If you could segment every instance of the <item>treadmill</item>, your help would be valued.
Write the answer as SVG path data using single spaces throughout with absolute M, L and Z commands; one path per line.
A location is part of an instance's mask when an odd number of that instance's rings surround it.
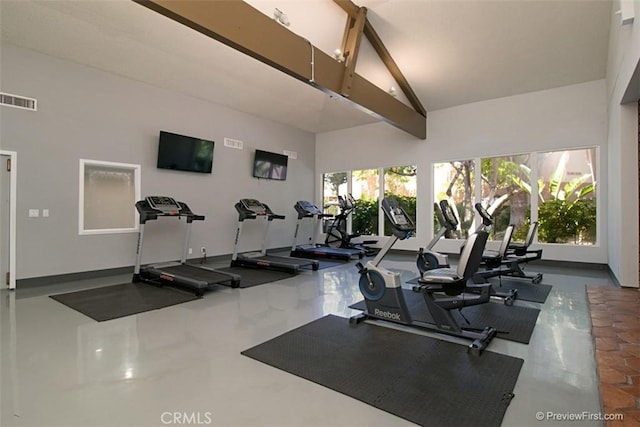
M 231 264 L 232 267 L 262 268 L 267 269 L 284 271 L 296 273 L 306 267 L 311 266 L 313 271 L 317 271 L 320 263 L 316 260 L 306 260 L 285 256 L 277 256 L 267 255 L 266 250 L 268 230 L 271 222 L 275 219 L 285 219 L 285 216 L 276 214 L 265 204 L 255 199 L 241 199 L 235 206 L 239 216 Z M 238 246 L 243 226 L 245 220 L 253 220 L 259 218 L 263 219 L 265 224 L 261 251 L 257 252 L 238 254 Z
M 317 244 L 320 232 L 321 222 L 322 218 L 333 217 L 333 215 L 323 213 L 321 209 L 309 201 L 297 201 L 294 207 L 298 215 L 290 256 L 294 257 L 305 258 L 324 258 L 345 261 L 349 261 L 352 259 L 360 259 L 364 257 L 364 250 L 345 248 L 336 248 L 323 244 Z M 305 244 L 297 245 L 298 235 L 301 223 L 306 218 L 313 218 L 313 236 L 310 244 Z
M 165 196 L 151 196 L 139 201 L 135 205 L 140 217 L 140 225 L 135 266 L 132 282 L 144 282 L 159 286 L 168 285 L 192 290 L 198 296 L 202 296 L 208 287 L 215 284 L 225 285 L 235 288 L 239 287 L 240 281 L 240 276 L 220 271 L 204 266 L 186 264 L 191 225 L 195 221 L 203 221 L 206 217 L 194 214 L 186 204 Z M 183 250 L 180 262 L 172 262 L 152 265 L 141 267 L 142 251 L 145 225 L 147 221 L 156 220 L 160 217 L 185 218 L 186 222 Z

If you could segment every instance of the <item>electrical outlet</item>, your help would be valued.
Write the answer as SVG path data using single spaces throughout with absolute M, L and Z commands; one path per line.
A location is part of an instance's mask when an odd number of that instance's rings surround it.
M 206 247 L 202 246 L 204 247 L 201 247 L 201 253 L 204 255 L 206 255 Z
M 28 216 L 31 217 L 39 217 L 39 209 L 29 209 Z
M 43 209 L 42 212 L 42 217 L 49 217 L 49 209 Z
M 192 248 L 189 248 L 188 250 L 188 254 L 192 254 L 193 252 Z

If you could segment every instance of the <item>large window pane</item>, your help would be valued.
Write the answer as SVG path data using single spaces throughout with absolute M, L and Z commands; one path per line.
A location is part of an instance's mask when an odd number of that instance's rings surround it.
M 383 185 L 385 197 L 395 197 L 407 212 L 412 220 L 416 223 L 416 208 L 417 180 L 416 165 L 402 166 L 385 168 Z M 392 235 L 391 226 L 387 221 L 384 221 L 384 235 Z M 381 211 L 380 215 L 384 215 Z
M 485 158 L 481 159 L 482 179 L 482 204 L 494 216 L 494 226 L 491 231 L 490 238 L 497 240 L 501 240 L 508 225 L 513 223 L 516 227 L 512 240 L 517 241 L 523 241 L 528 231 L 530 220 L 531 202 L 530 155 L 519 155 Z
M 378 179 L 378 169 L 370 169 L 368 170 L 360 170 L 352 172 L 352 194 L 356 201 L 354 210 L 352 216 L 352 232 L 364 235 L 378 235 L 379 212 L 378 199 L 379 190 Z
M 335 172 L 331 173 L 327 173 L 323 174 L 323 206 L 324 212 L 333 215 L 337 215 L 340 211 L 339 207 L 338 196 L 347 194 L 347 172 Z
M 596 181 L 596 148 L 540 153 L 538 157 L 538 194 L 539 198 L 538 209 L 538 217 L 539 225 L 538 236 L 540 242 L 591 245 L 596 244 Z
M 434 164 L 434 203 L 444 199 L 448 199 L 450 205 L 458 211 L 463 238 L 467 237 L 472 226 L 474 217 L 474 185 L 475 176 L 473 160 L 466 160 L 462 161 L 456 161 Z M 435 233 L 439 227 L 434 228 Z

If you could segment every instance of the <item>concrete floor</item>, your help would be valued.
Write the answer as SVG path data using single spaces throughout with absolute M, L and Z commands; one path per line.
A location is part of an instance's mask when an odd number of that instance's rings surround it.
M 241 351 L 328 314 L 348 317 L 357 313 L 347 306 L 362 299 L 358 287 L 358 273 L 352 263 L 246 289 L 217 288 L 198 300 L 171 307 L 99 323 L 47 297 L 48 295 L 131 281 L 127 275 L 1 292 L 0 319 L 1 327 L 0 426 L 18 426 L 149 426 L 176 425 L 258 426 L 406 426 L 413 424 L 336 392 L 240 355 Z M 601 407 L 585 285 L 614 286 L 608 272 L 602 269 L 543 267 L 532 265 L 529 269 L 545 273 L 543 283 L 554 285 L 545 305 L 516 300 L 516 305 L 539 306 L 542 310 L 529 345 L 494 339 L 487 350 L 524 358 L 524 364 L 514 391 L 515 395 L 504 417 L 503 426 L 535 426 L 564 425 L 568 422 L 548 419 L 548 414 L 601 413 Z M 401 272 L 405 281 L 418 275 L 412 257 L 392 256 L 383 266 Z M 582 426 L 598 426 L 604 423 L 596 420 L 578 422 Z M 536 413 L 543 413 L 543 421 L 537 420 Z

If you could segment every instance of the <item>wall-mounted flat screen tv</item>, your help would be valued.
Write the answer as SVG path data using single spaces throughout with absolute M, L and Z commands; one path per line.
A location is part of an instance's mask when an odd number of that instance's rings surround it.
M 157 168 L 204 173 L 211 173 L 212 168 L 214 145 L 214 141 L 206 140 L 177 134 L 164 131 L 160 131 L 157 164 Z
M 256 150 L 255 153 L 253 168 L 253 177 L 260 178 L 278 180 L 286 180 L 287 174 L 288 156 L 281 154 L 269 152 L 261 150 Z

